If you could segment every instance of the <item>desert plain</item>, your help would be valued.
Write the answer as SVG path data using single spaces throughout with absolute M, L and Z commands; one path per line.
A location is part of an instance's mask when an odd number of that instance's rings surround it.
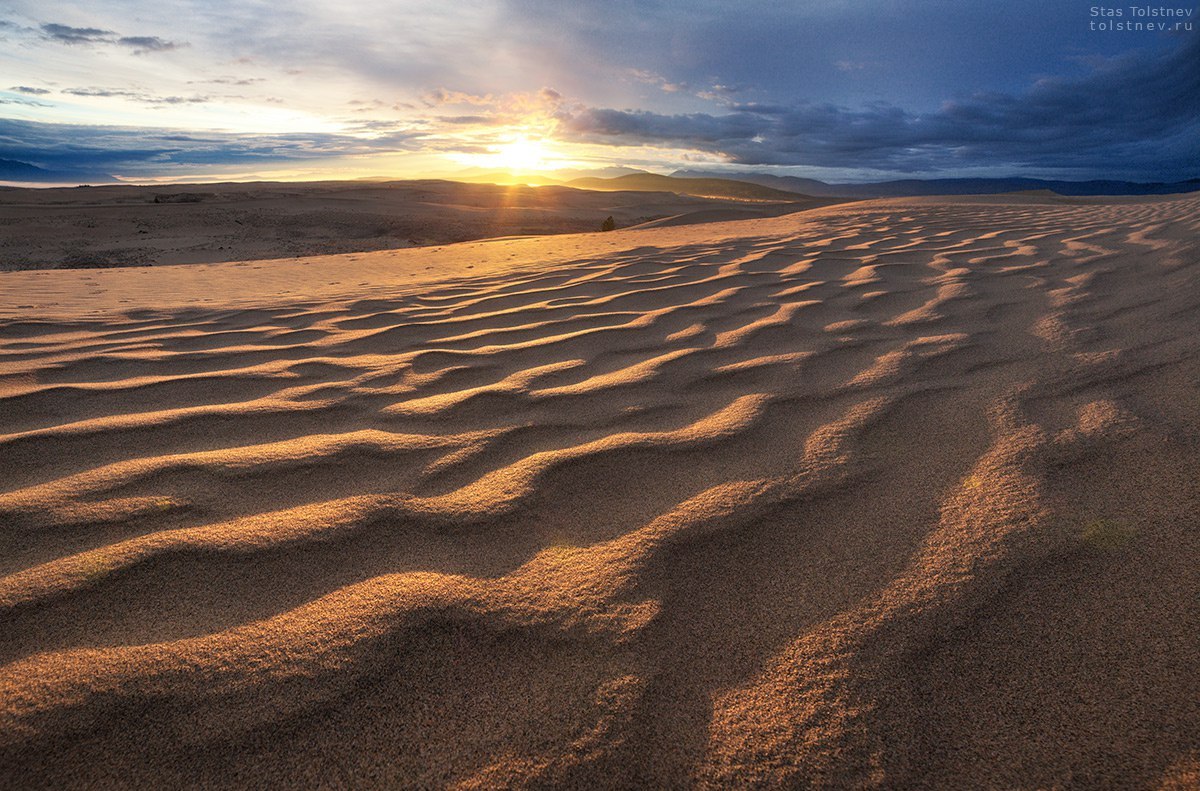
M 358 249 L 279 249 L 251 234 L 200 251 L 195 235 L 105 230 L 111 247 L 196 264 L 0 272 L 0 786 L 7 788 L 787 788 L 1194 788 L 1200 776 L 1200 197 L 1070 198 L 1045 194 L 868 200 L 751 219 L 458 242 L 429 234 L 407 250 L 408 225 Z M 719 209 L 622 207 L 600 193 L 584 209 L 633 221 Z M 543 230 L 518 223 L 500 235 Z

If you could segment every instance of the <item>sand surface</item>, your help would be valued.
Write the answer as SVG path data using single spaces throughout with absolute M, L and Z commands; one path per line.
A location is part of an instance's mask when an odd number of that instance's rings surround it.
M 1200 765 L 1200 199 L 1077 200 L 1017 198 L 873 201 L 766 219 L 249 264 L 0 274 L 0 787 L 426 788 L 565 787 L 1196 788 Z
M 600 192 L 557 186 L 528 187 L 432 180 L 382 182 L 241 183 L 143 186 L 121 185 L 54 189 L 0 188 L 0 270 L 145 266 L 289 258 L 435 245 L 503 236 L 597 231 L 608 215 L 622 228 L 663 219 L 678 224 L 774 216 L 841 201 L 796 195 L 794 200 L 774 203 L 702 198 L 662 192 Z

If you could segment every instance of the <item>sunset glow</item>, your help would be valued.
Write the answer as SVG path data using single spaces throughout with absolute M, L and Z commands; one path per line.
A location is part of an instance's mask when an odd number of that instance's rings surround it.
M 497 148 L 497 162 L 503 167 L 516 171 L 546 170 L 546 165 L 543 159 L 543 141 L 524 138 L 519 138 Z
M 577 168 L 634 168 L 663 173 L 702 166 L 831 180 L 1013 176 L 1169 180 L 1196 177 L 1193 141 L 1200 132 L 1191 81 L 1200 52 L 1190 29 L 1136 30 L 1118 35 L 1090 30 L 1090 3 L 1017 0 L 970 14 L 947 14 L 942 4 L 768 2 L 618 4 L 602 13 L 566 4 L 480 0 L 461 6 L 414 0 L 389 13 L 361 0 L 336 5 L 298 0 L 283 14 L 267 3 L 128 0 L 114 5 L 10 0 L 0 12 L 0 159 L 60 181 L 168 181 L 224 178 L 403 177 L 451 177 L 467 168 L 542 175 Z M 1028 38 L 1032 21 L 1046 35 L 1033 47 Z M 980 25 L 989 31 L 987 47 L 977 41 Z M 1105 97 L 1104 104 L 1077 101 L 1079 96 Z

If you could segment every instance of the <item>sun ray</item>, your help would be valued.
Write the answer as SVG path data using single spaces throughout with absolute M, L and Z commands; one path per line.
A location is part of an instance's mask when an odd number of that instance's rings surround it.
M 513 171 L 526 171 L 546 169 L 544 144 L 542 140 L 525 137 L 519 137 L 496 148 L 496 162 L 500 166 Z

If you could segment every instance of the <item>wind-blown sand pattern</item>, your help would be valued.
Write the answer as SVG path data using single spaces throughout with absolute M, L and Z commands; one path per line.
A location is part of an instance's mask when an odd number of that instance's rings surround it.
M 1192 787 L 1200 774 L 1200 407 L 1200 198 L 1111 201 L 1018 197 L 874 201 L 764 220 L 200 268 L 19 273 L 0 276 L 0 618 L 0 783 L 9 788 L 157 786 L 282 787 Z

